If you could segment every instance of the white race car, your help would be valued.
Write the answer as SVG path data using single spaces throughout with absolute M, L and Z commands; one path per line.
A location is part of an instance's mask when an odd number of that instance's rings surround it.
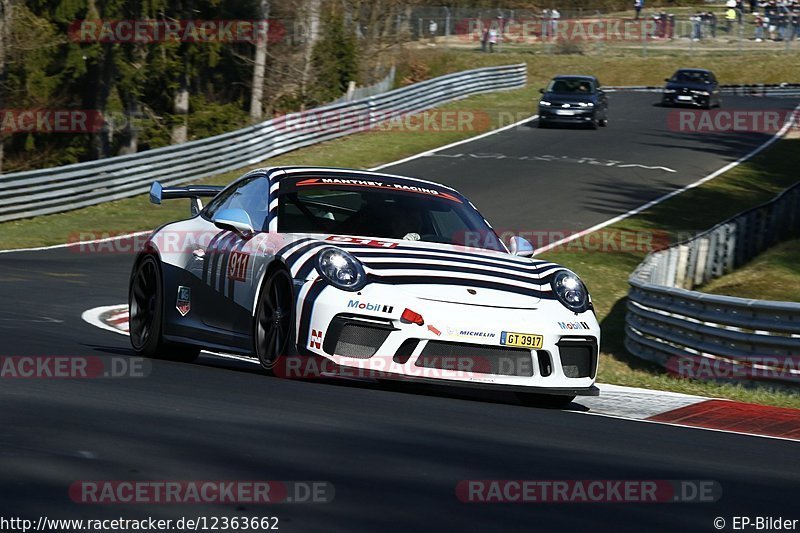
M 472 204 L 454 189 L 428 181 L 364 171 L 328 168 L 286 167 L 251 171 L 227 187 L 194 186 L 166 188 L 154 182 L 150 200 L 158 204 L 164 199 L 191 198 L 192 218 L 162 226 L 150 236 L 134 264 L 129 290 L 131 343 L 139 355 L 192 361 L 202 348 L 255 357 L 269 373 L 292 377 L 341 375 L 513 390 L 525 404 L 566 405 L 577 395 L 594 395 L 600 331 L 588 292 L 576 274 L 556 264 L 532 259 L 533 247 L 525 240 L 514 236 L 506 246 Z M 204 208 L 200 198 L 214 197 Z

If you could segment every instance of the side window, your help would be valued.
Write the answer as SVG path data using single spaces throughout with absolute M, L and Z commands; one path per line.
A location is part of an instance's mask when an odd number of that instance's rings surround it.
M 266 177 L 260 176 L 241 181 L 238 185 L 227 190 L 207 206 L 204 213 L 207 218 L 212 219 L 217 212 L 227 209 L 242 209 L 249 215 L 253 228 L 259 231 L 265 229 L 268 212 L 268 199 L 269 183 Z

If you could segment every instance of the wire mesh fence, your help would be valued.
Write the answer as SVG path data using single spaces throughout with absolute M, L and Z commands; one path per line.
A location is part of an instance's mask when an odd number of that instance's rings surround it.
M 602 54 L 621 49 L 640 49 L 643 54 L 659 50 L 668 51 L 699 52 L 721 50 L 743 51 L 748 50 L 797 51 L 800 44 L 800 2 L 791 7 L 787 6 L 778 11 L 730 10 L 726 8 L 704 6 L 699 10 L 650 10 L 641 12 L 638 17 L 633 12 L 607 13 L 591 9 L 576 9 L 565 11 L 554 9 L 533 10 L 420 8 L 413 11 L 408 22 L 411 40 L 430 46 L 480 48 L 485 52 L 532 50 L 557 54 Z

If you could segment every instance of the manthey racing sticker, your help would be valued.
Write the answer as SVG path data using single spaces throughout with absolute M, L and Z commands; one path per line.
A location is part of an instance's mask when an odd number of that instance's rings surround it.
M 297 182 L 294 186 L 299 188 L 316 186 L 341 187 L 370 188 L 391 191 L 398 191 L 414 193 L 443 198 L 452 201 L 459 203 L 464 203 L 458 198 L 452 194 L 429 187 L 426 187 L 404 183 L 357 179 L 343 178 L 311 178 L 303 180 Z

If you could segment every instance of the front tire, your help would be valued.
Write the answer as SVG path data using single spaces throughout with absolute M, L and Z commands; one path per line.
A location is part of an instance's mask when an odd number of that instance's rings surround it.
M 576 397 L 575 395 L 552 395 L 535 393 L 517 392 L 515 394 L 518 400 L 522 405 L 532 407 L 556 409 L 563 408 L 570 404 Z
M 182 362 L 192 362 L 198 357 L 200 349 L 196 346 L 164 342 L 162 334 L 163 328 L 163 282 L 159 263 L 155 256 L 148 255 L 137 262 L 132 273 L 129 289 L 129 331 L 131 344 L 137 355 L 152 358 L 159 358 Z
M 254 349 L 262 368 L 270 375 L 274 375 L 275 368 L 281 357 L 285 356 L 293 336 L 294 324 L 294 304 L 292 279 L 286 270 L 280 268 L 269 274 L 263 283 L 254 323 Z

